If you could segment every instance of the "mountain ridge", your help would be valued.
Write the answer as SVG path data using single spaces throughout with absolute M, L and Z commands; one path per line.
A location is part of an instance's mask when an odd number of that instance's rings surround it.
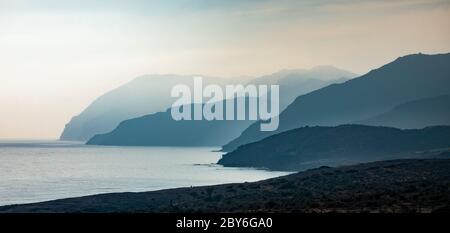
M 140 76 L 127 83 L 100 96 L 96 99 L 79 114 L 73 117 L 66 125 L 60 137 L 61 140 L 66 140 L 85 141 L 91 138 L 97 134 L 107 133 L 115 129 L 119 124 L 122 121 L 164 111 L 171 106 L 175 99 L 169 96 L 172 87 L 178 84 L 184 84 L 193 87 L 193 76 L 183 75 L 160 74 L 158 75 L 146 75 Z M 281 87 L 281 107 L 283 108 L 289 104 L 298 94 L 302 94 L 329 84 L 336 77 L 342 78 L 344 74 L 354 77 L 353 73 L 332 67 L 325 72 L 325 77 L 331 79 L 326 81 L 318 80 L 303 87 L 301 82 L 297 84 L 297 89 Z M 287 70 L 284 72 L 278 72 L 268 75 L 256 78 L 219 78 L 200 75 L 203 79 L 205 85 L 212 84 L 218 84 L 220 87 L 228 84 L 257 84 L 265 78 L 267 82 L 273 84 L 275 80 L 282 79 L 286 75 L 290 75 L 296 79 L 302 79 L 301 75 L 308 74 L 308 70 L 303 70 L 301 74 L 294 70 Z M 318 67 L 313 72 L 323 76 Z M 336 72 L 335 76 L 332 69 Z
M 259 122 L 255 122 L 242 132 L 240 136 L 221 147 L 223 151 L 231 151 L 241 145 L 257 141 L 271 135 L 291 129 L 309 125 L 333 126 L 360 121 L 386 112 L 398 105 L 412 100 L 447 94 L 450 94 L 450 53 L 433 55 L 414 54 L 401 57 L 392 62 L 371 71 L 366 74 L 339 84 L 333 84 L 297 97 L 280 115 L 280 125 L 277 131 L 269 132 L 259 132 Z
M 223 155 L 218 164 L 231 167 L 252 167 L 276 170 L 298 171 L 321 166 L 338 166 L 378 160 L 406 158 L 416 156 L 423 156 L 426 151 L 450 148 L 450 126 L 433 126 L 420 129 L 399 129 L 390 127 L 370 126 L 349 124 L 337 126 L 308 126 L 290 130 L 273 135 L 256 142 L 243 145 L 233 151 Z
M 177 121 L 173 120 L 170 113 L 170 108 L 163 112 L 159 112 L 125 120 L 112 130 L 106 133 L 95 135 L 87 141 L 87 144 L 94 145 L 151 146 L 220 146 L 235 138 L 254 121 L 252 120 L 238 120 L 230 121 L 226 120 Z M 336 81 L 343 81 L 342 75 L 349 75 L 352 73 L 332 67 L 328 67 L 325 73 L 320 70 L 323 68 L 315 68 L 313 74 L 308 70 L 303 70 L 304 77 L 296 71 L 283 71 L 281 76 L 279 72 L 261 78 L 258 78 L 249 83 L 254 85 L 284 82 L 280 86 L 280 109 L 286 107 L 297 95 L 316 89 L 334 82 L 334 78 L 342 77 Z M 332 81 L 324 81 L 312 78 L 316 75 L 322 77 L 326 77 Z M 226 103 L 236 99 L 228 99 L 222 102 L 226 113 Z M 246 113 L 249 113 L 248 104 L 246 104 Z M 286 78 L 292 80 L 284 80 Z M 295 84 L 292 79 L 297 82 Z
M 387 112 L 362 121 L 356 122 L 358 124 L 362 124 L 376 126 L 386 126 L 402 128 L 404 129 L 409 128 L 421 128 L 432 125 L 450 125 L 450 95 L 443 95 L 410 101 L 395 107 L 391 110 Z
M 153 113 L 165 111 L 175 100 L 170 94 L 171 88 L 178 84 L 183 84 L 193 87 L 193 76 L 181 75 L 159 74 L 161 75 L 142 75 L 114 89 L 103 94 L 97 98 L 91 103 L 79 114 L 71 119 L 66 125 L 60 137 L 60 140 L 65 140 L 86 141 L 96 134 L 101 133 L 106 133 L 114 129 L 121 121 Z M 235 83 L 236 80 L 230 79 L 202 76 L 205 84 L 212 83 L 224 84 L 225 83 Z

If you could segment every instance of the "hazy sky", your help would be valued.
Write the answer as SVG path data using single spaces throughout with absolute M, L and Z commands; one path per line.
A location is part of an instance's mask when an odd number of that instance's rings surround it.
M 412 53 L 439 53 L 450 52 L 450 0 L 359 1 L 240 0 L 174 0 L 168 1 L 124 0 L 0 0 L 0 138 L 57 138 L 68 121 L 82 110 L 95 98 L 105 92 L 140 75 L 156 73 L 200 74 L 220 76 L 255 76 L 289 68 L 308 68 L 318 65 L 332 65 L 362 74 L 400 56 Z

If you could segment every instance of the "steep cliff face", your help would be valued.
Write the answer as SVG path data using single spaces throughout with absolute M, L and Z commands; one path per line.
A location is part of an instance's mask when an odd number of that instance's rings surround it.
M 99 97 L 77 116 L 73 117 L 66 126 L 60 138 L 62 140 L 67 140 L 86 141 L 95 135 L 109 132 L 118 126 L 120 122 L 125 120 L 164 111 L 177 99 L 171 97 L 170 93 L 173 87 L 178 84 L 183 84 L 193 87 L 193 76 L 171 75 L 147 75 L 135 79 L 128 83 Z M 203 81 L 207 84 L 212 83 L 223 85 L 226 83 L 233 83 L 238 81 L 233 79 L 225 79 L 209 77 L 203 77 Z

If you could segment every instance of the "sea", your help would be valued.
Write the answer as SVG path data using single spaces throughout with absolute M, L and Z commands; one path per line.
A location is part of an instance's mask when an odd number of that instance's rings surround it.
M 234 168 L 224 167 L 216 164 L 224 152 L 217 152 L 219 148 L 203 147 L 134 147 L 112 146 L 98 146 L 86 145 L 82 142 L 72 142 L 53 140 L 1 140 L 0 145 L 0 205 L 31 203 L 66 198 L 105 193 L 130 192 L 141 192 L 173 188 L 256 181 L 290 174 L 286 172 L 280 172 L 251 168 Z

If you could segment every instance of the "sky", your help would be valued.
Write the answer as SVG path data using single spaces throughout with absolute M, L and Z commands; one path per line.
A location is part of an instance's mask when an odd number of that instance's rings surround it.
M 103 93 L 144 74 L 200 74 L 219 77 L 256 76 L 272 73 L 282 69 L 309 68 L 320 65 L 331 65 L 357 73 L 362 74 L 389 62 L 400 56 L 420 52 L 429 54 L 450 52 L 450 0 L 359 1 L 351 0 L 336 1 L 264 0 L 175 0 L 168 1 L 136 0 L 0 0 L 0 139 L 57 139 L 70 118 L 78 114 L 91 102 Z

